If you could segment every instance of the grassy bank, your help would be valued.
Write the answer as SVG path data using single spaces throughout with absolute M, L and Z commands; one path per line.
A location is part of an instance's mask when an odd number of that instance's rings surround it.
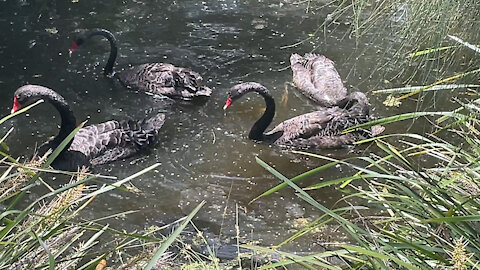
M 130 192 L 129 183 L 136 178 L 157 168 L 160 164 L 154 164 L 124 179 L 119 180 L 114 177 L 89 173 L 85 168 L 75 173 L 53 170 L 48 167 L 82 125 L 82 123 L 55 151 L 48 153 L 43 157 L 34 157 L 30 162 L 22 162 L 5 153 L 10 149 L 5 142 L 12 129 L 0 139 L 1 151 L 0 201 L 2 205 L 0 235 L 0 269 L 162 269 L 174 266 L 172 254 L 166 251 L 174 244 L 179 253 L 191 254 L 189 261 L 177 256 L 184 265 L 194 264 L 198 261 L 206 265 L 201 258 L 193 256 L 195 252 L 180 242 L 174 242 L 203 204 L 198 205 L 190 215 L 164 227 L 152 227 L 144 232 L 127 232 L 122 228 L 111 228 L 109 221 L 136 212 L 132 211 L 116 213 L 96 219 L 86 220 L 80 217 L 82 210 L 99 200 L 103 194 L 110 192 Z M 26 111 L 40 102 L 30 106 L 0 120 L 0 125 L 9 119 Z M 65 184 L 58 187 L 58 179 L 71 179 Z M 171 232 L 164 236 L 164 231 Z M 27 194 L 38 194 L 32 197 Z M 51 179 L 57 177 L 57 182 Z

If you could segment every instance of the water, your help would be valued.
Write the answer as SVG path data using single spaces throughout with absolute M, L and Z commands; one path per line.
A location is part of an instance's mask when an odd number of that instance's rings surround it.
M 323 53 L 334 61 L 349 90 L 367 92 L 375 116 L 386 116 L 415 109 L 415 103 L 410 101 L 400 109 L 387 109 L 382 104 L 384 97 L 371 96 L 368 91 L 381 87 L 401 86 L 400 82 L 384 83 L 383 72 L 375 72 L 384 47 L 397 42 L 387 35 L 380 43 L 357 43 L 346 35 L 349 29 L 348 20 L 340 21 L 335 30 L 317 39 L 315 43 L 307 42 L 293 48 L 279 49 L 305 38 L 327 17 L 327 12 L 307 17 L 304 5 L 297 5 L 288 0 L 242 1 L 238 0 L 196 1 L 78 1 L 56 1 L 43 5 L 41 1 L 0 1 L 0 82 L 1 92 L 0 109 L 5 116 L 11 108 L 13 90 L 27 83 L 44 85 L 56 90 L 69 102 L 79 121 L 88 120 L 92 124 L 112 119 L 141 118 L 158 111 L 166 111 L 168 118 L 162 131 L 160 143 L 146 155 L 94 168 L 96 172 L 113 175 L 122 178 L 157 162 L 162 164 L 156 170 L 138 178 L 132 183 L 143 192 L 136 194 L 118 191 L 98 197 L 84 213 L 84 218 L 97 218 L 129 210 L 140 210 L 122 219 L 108 220 L 112 227 L 128 231 L 144 229 L 151 225 L 161 225 L 186 215 L 202 200 L 208 201 L 195 220 L 215 233 L 220 231 L 228 237 L 234 235 L 235 207 L 239 208 L 239 225 L 243 239 L 255 239 L 266 245 L 279 243 L 296 229 L 295 221 L 305 216 L 310 221 L 321 215 L 299 199 L 289 188 L 248 205 L 250 200 L 280 182 L 255 162 L 256 155 L 290 178 L 326 162 L 290 153 L 278 148 L 251 142 L 247 137 L 250 127 L 262 113 L 263 100 L 254 94 L 248 95 L 225 113 L 222 109 L 228 88 L 239 82 L 256 81 L 268 86 L 277 101 L 277 111 L 274 124 L 312 110 L 312 105 L 290 86 L 287 105 L 280 105 L 285 83 L 292 80 L 288 60 L 292 52 L 305 53 L 319 45 L 317 52 Z M 116 34 L 120 52 L 115 69 L 150 62 L 166 62 L 195 70 L 202 74 L 207 85 L 215 90 L 212 96 L 204 105 L 172 104 L 154 100 L 147 95 L 126 90 L 117 82 L 101 75 L 108 53 L 108 42 L 95 38 L 69 58 L 67 53 L 77 30 L 105 27 Z M 2 126 L 2 135 L 12 126 L 16 127 L 8 140 L 13 156 L 32 154 L 35 146 L 58 132 L 59 117 L 50 105 L 42 104 L 24 116 L 17 117 Z M 305 186 L 319 181 L 345 177 L 353 172 L 347 168 L 338 166 L 298 184 Z M 373 147 L 359 147 L 318 152 L 338 159 L 378 151 Z M 310 193 L 328 208 L 343 196 L 332 187 Z M 304 240 L 297 249 L 316 250 L 315 243 L 331 240 L 327 235 L 342 236 L 328 229 L 324 232 Z M 388 126 L 386 133 L 406 131 L 405 123 Z M 61 185 L 65 180 L 59 180 L 51 185 Z M 440 105 L 448 103 L 448 99 L 441 99 Z

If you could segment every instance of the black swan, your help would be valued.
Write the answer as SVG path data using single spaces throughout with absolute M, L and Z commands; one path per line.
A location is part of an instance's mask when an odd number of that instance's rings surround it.
M 104 74 L 109 77 L 117 77 L 120 82 L 126 87 L 139 91 L 143 91 L 151 94 L 185 100 L 191 100 L 195 98 L 210 97 L 212 90 L 205 86 L 201 86 L 202 78 L 198 73 L 186 68 L 181 68 L 165 63 L 151 63 L 135 66 L 128 70 L 122 71 L 117 73 L 112 70 L 117 56 L 117 46 L 115 37 L 110 31 L 103 29 L 95 29 L 90 31 L 84 32 L 78 35 L 71 47 L 70 54 L 74 52 L 78 47 L 94 36 L 103 36 L 110 42 L 110 54 L 107 63 L 104 68 Z
M 315 103 L 323 107 L 327 107 L 336 106 L 336 104 L 347 96 L 347 90 L 344 86 L 340 76 L 334 66 L 334 62 L 322 55 L 307 54 L 303 57 L 297 54 L 292 54 L 290 58 L 291 68 L 293 72 L 293 81 L 295 85 L 301 92 Z
M 155 142 L 158 136 L 158 132 L 164 123 L 165 119 L 165 114 L 158 114 L 151 118 L 138 121 L 129 120 L 123 121 L 119 121 L 113 120 L 106 122 L 81 128 L 76 134 L 74 138 L 62 151 L 52 164 L 53 168 L 62 170 L 75 171 L 78 167 L 102 164 L 128 157 L 136 153 Z M 42 156 L 50 149 L 55 150 L 61 143 L 77 126 L 75 116 L 64 98 L 54 91 L 46 87 L 35 85 L 26 85 L 17 89 L 14 94 L 14 103 L 11 113 L 15 112 L 21 108 L 34 102 L 41 99 L 48 101 L 57 109 L 61 117 L 61 123 L 60 130 L 57 136 L 41 145 L 38 150 L 38 156 Z
M 251 129 L 249 135 L 250 139 L 277 145 L 290 147 L 309 148 L 338 148 L 369 137 L 375 136 L 383 130 L 376 128 L 372 128 L 372 130 L 360 130 L 353 132 L 342 134 L 344 129 L 369 121 L 369 109 L 367 97 L 363 93 L 357 92 L 338 102 L 342 104 L 342 107 L 337 106 L 329 108 L 324 108 L 317 111 L 305 114 L 292 118 L 281 123 L 267 133 L 263 133 L 272 121 L 275 114 L 275 102 L 268 89 L 259 83 L 251 82 L 234 85 L 228 94 L 224 110 L 245 94 L 253 91 L 258 93 L 264 98 L 266 105 L 266 109 L 264 113 Z

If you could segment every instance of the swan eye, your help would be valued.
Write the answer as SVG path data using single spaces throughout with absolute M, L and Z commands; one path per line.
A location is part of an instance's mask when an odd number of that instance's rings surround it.
M 24 96 L 14 96 L 14 102 L 23 103 L 23 102 L 25 98 Z

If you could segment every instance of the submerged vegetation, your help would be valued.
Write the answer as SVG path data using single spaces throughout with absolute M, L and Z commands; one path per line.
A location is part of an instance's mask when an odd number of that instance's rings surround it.
M 480 2 L 472 0 L 464 0 L 460 1 L 448 0 L 419 1 L 411 0 L 373 1 L 369 0 L 358 0 L 354 1 L 332 1 L 334 8 L 312 37 L 318 36 L 327 28 L 334 29 L 339 21 L 346 20 L 351 22 L 351 36 L 364 41 L 373 46 L 381 41 L 388 40 L 388 45 L 382 50 L 385 55 L 380 55 L 378 70 L 390 66 L 387 76 L 389 80 L 397 78 L 407 83 L 412 80 L 421 81 L 426 84 L 433 78 L 440 79 L 450 75 L 444 73 L 453 67 L 459 72 L 463 72 L 477 66 L 480 62 L 477 58 L 471 57 L 472 51 L 467 50 L 459 44 L 445 38 L 449 35 L 454 35 L 466 41 L 476 42 L 480 39 L 480 35 L 477 30 L 480 25 L 477 19 L 480 14 Z M 310 11 L 315 13 L 315 9 L 323 9 L 327 6 L 316 1 L 312 1 Z M 386 38 L 383 31 L 373 31 L 377 29 L 385 29 L 393 34 Z

